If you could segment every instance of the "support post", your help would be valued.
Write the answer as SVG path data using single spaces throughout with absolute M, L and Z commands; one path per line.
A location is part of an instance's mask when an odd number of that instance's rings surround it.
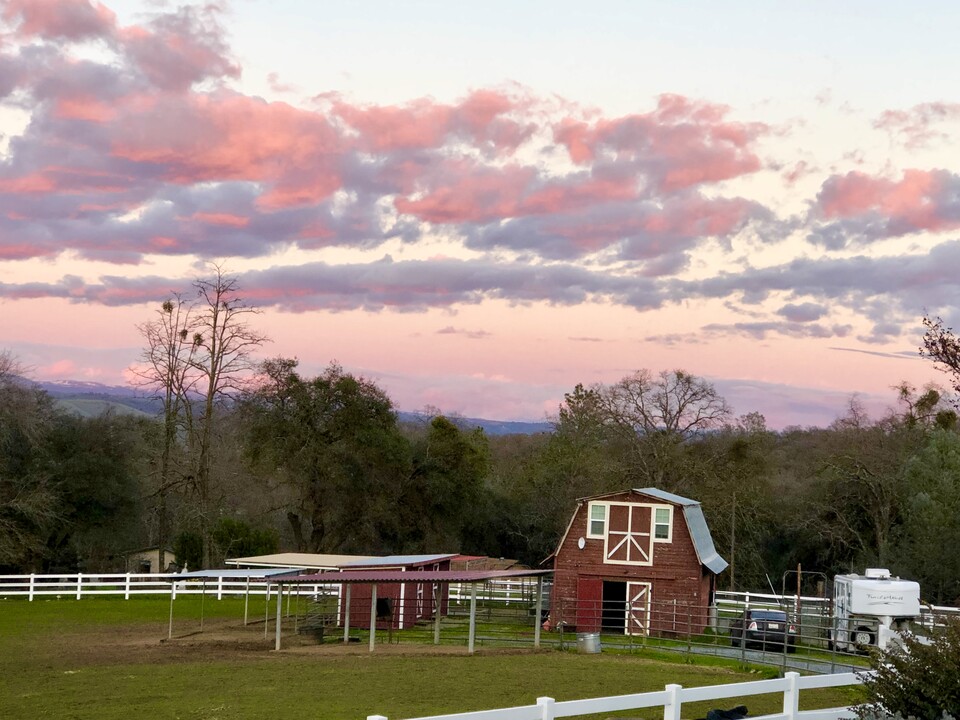
M 471 655 L 474 652 L 476 628 L 476 612 L 477 590 L 477 583 L 473 582 L 471 586 L 470 611 L 469 622 L 468 651 Z
M 223 591 L 223 587 L 224 577 L 220 576 L 217 583 L 217 601 L 222 600 Z
M 205 596 L 206 594 L 205 590 L 206 584 L 206 578 L 202 579 L 201 598 L 201 604 L 200 627 L 201 633 L 203 629 L 204 615 Z
M 555 716 L 555 700 L 550 697 L 538 697 L 536 704 L 540 708 L 541 712 L 540 720 L 554 720 Z
M 264 639 L 266 640 L 268 636 L 269 620 L 269 609 L 271 586 L 270 582 L 268 581 L 266 586 L 266 590 L 264 626 Z
M 351 594 L 352 584 L 345 584 L 341 587 L 345 587 L 344 623 L 343 640 L 344 644 L 349 642 Z
M 682 686 L 677 684 L 668 684 L 665 688 L 669 695 L 669 700 L 664 706 L 664 720 L 681 720 L 681 704 L 679 694 L 680 690 L 682 690 Z
M 788 681 L 788 688 L 784 691 L 783 706 L 783 712 L 788 720 L 795 720 L 799 711 L 799 694 L 798 685 L 799 673 L 795 672 L 786 672 L 783 677 Z
M 82 596 L 82 573 L 78 573 L 77 577 L 76 600 L 80 600 Z
M 377 585 L 375 583 L 371 585 L 371 597 L 369 637 L 369 651 L 373 652 L 375 647 L 376 619 Z
M 536 591 L 535 614 L 534 643 L 535 648 L 540 648 L 540 638 L 542 619 L 542 596 L 543 576 L 538 576 L 537 579 Z
M 275 643 L 275 650 L 281 650 L 281 633 L 282 619 L 281 617 L 282 609 L 283 587 L 282 583 L 278 585 L 277 599 L 276 616 Z
M 173 615 L 174 601 L 176 596 L 175 587 L 175 583 L 171 585 L 170 606 L 169 615 L 168 640 L 172 638 L 173 619 Z
M 250 587 L 250 580 L 249 575 L 246 579 L 245 588 L 245 594 L 244 617 L 244 627 L 248 624 L 249 595 Z
M 29 579 L 28 596 L 28 600 L 32 602 L 34 600 L 35 586 L 35 574 L 31 573 Z
M 440 584 L 438 583 L 433 583 L 432 587 L 434 606 L 434 644 L 439 646 L 440 640 L 441 606 Z
M 125 592 L 124 599 L 129 601 L 130 594 L 131 576 L 128 571 L 125 578 Z

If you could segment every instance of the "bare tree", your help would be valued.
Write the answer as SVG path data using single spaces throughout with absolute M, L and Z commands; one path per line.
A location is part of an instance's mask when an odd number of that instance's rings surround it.
M 951 386 L 956 393 L 960 394 L 960 340 L 956 336 L 951 327 L 946 327 L 942 319 L 938 318 L 923 317 L 923 323 L 926 328 L 923 339 L 923 345 L 920 349 L 920 354 L 934 361 L 940 370 L 951 376 Z
M 723 426 L 732 412 L 724 399 L 710 383 L 682 370 L 662 371 L 655 376 L 645 368 L 629 375 L 613 385 L 601 388 L 602 403 L 609 417 L 622 434 L 630 440 L 634 450 L 634 461 L 642 478 L 657 486 L 667 485 L 676 490 L 681 480 L 677 477 L 669 478 L 670 469 L 674 462 L 677 449 L 684 441 L 703 431 Z
M 195 460 L 194 487 L 198 502 L 199 527 L 203 541 L 203 561 L 205 566 L 209 566 L 212 500 L 211 453 L 218 404 L 240 392 L 257 365 L 252 354 L 267 341 L 266 336 L 252 329 L 247 321 L 261 311 L 246 303 L 239 293 L 239 283 L 236 276 L 226 274 L 221 266 L 214 264 L 212 278 L 198 280 L 194 283 L 199 299 L 193 326 L 193 352 L 189 365 L 198 373 L 197 387 L 203 398 L 197 426 L 191 435 Z
M 165 552 L 169 542 L 168 499 L 170 491 L 182 482 L 184 474 L 175 472 L 174 457 L 179 432 L 185 427 L 189 428 L 192 418 L 191 396 L 194 392 L 198 378 L 193 363 L 197 348 L 194 338 L 197 323 L 191 304 L 184 301 L 180 294 L 174 293 L 171 298 L 164 301 L 156 312 L 156 318 L 137 327 L 146 344 L 141 357 L 141 364 L 132 369 L 140 379 L 142 387 L 149 388 L 162 403 L 163 417 L 163 431 L 156 493 L 157 501 L 157 537 L 160 569 L 166 567 Z

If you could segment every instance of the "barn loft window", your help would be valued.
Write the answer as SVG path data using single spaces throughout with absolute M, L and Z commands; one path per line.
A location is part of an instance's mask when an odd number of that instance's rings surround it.
M 672 507 L 659 507 L 655 508 L 654 537 L 655 541 L 659 541 L 670 542 L 672 534 Z
M 600 539 L 604 538 L 606 529 L 606 516 L 607 512 L 606 505 L 601 503 L 589 503 L 589 510 L 588 537 Z

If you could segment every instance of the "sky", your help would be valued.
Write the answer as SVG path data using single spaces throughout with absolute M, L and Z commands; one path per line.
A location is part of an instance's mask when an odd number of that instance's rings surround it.
M 126 384 L 143 348 L 138 330 L 173 292 L 188 296 L 215 263 L 237 277 L 243 295 L 262 310 L 253 325 L 270 338 L 261 355 L 296 357 L 305 375 L 319 374 L 331 361 L 377 382 L 403 411 L 435 407 L 446 413 L 505 420 L 550 418 L 576 384 L 612 383 L 637 370 L 685 370 L 712 382 L 738 415 L 760 411 L 770 427 L 829 425 L 856 396 L 876 418 L 896 404 L 895 385 L 946 381 L 919 352 L 924 314 L 960 322 L 960 104 L 955 36 L 960 7 L 953 3 L 821 2 L 433 2 L 246 0 L 185 5 L 129 0 L 0 0 L 0 348 L 14 354 L 36 379 Z

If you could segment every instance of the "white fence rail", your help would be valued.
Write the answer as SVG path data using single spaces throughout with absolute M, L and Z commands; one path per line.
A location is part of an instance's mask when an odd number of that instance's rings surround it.
M 535 705 L 424 717 L 412 720 L 552 720 L 559 718 L 628 710 L 662 707 L 664 720 L 680 720 L 683 704 L 777 693 L 783 694 L 783 713 L 755 717 L 754 720 L 837 720 L 856 717 L 850 707 L 799 711 L 799 695 L 801 690 L 817 689 L 863 684 L 860 674 L 849 673 L 815 676 L 802 676 L 794 672 L 787 672 L 783 678 L 743 683 L 687 688 L 677 685 L 669 685 L 662 691 L 560 702 L 548 697 L 538 698 Z M 385 715 L 369 715 L 366 720 L 389 720 Z
M 126 599 L 136 595 L 202 594 L 214 595 L 219 599 L 226 595 L 268 595 L 272 592 L 262 578 L 220 578 L 203 581 L 196 579 L 185 580 L 176 574 L 160 573 L 125 573 L 97 574 L 18 575 L 0 575 L 0 597 L 24 596 L 31 600 L 41 597 L 73 597 L 80 599 L 85 596 L 121 595 Z M 727 617 L 737 614 L 747 607 L 784 608 L 791 612 L 796 606 L 796 596 L 746 592 L 717 591 L 715 600 L 718 616 Z M 536 579 L 521 578 L 488 581 L 477 596 L 481 602 L 496 602 L 507 606 L 525 603 L 532 607 L 536 599 Z M 831 608 L 830 599 L 811 596 L 800 596 L 801 610 L 804 616 L 830 617 Z M 943 606 L 921 605 L 922 625 L 932 627 L 936 616 L 960 615 L 960 608 Z M 470 584 L 450 583 L 449 598 L 454 605 L 470 603 Z M 301 587 L 301 594 L 337 593 L 337 586 L 317 586 Z M 546 582 L 543 587 L 545 608 L 549 607 L 550 582 Z
M 154 595 L 196 595 L 203 594 L 221 599 L 225 596 L 260 595 L 270 596 L 274 592 L 261 577 L 239 578 L 186 579 L 176 574 L 156 573 L 126 573 L 122 574 L 24 575 L 0 575 L 0 597 L 25 597 L 31 601 L 40 598 L 48 597 L 81 599 L 92 596 L 121 596 L 129 600 L 131 596 Z M 299 593 L 305 595 L 338 594 L 340 585 L 299 585 Z
M 716 591 L 715 604 L 719 614 L 736 614 L 747 608 L 759 608 L 784 609 L 791 613 L 797 606 L 797 596 L 746 592 Z M 805 616 L 818 616 L 828 619 L 832 613 L 832 601 L 828 598 L 800 595 L 801 613 Z M 940 606 L 921 604 L 921 625 L 929 627 L 934 626 L 936 617 L 947 615 L 960 615 L 960 608 L 949 606 Z

